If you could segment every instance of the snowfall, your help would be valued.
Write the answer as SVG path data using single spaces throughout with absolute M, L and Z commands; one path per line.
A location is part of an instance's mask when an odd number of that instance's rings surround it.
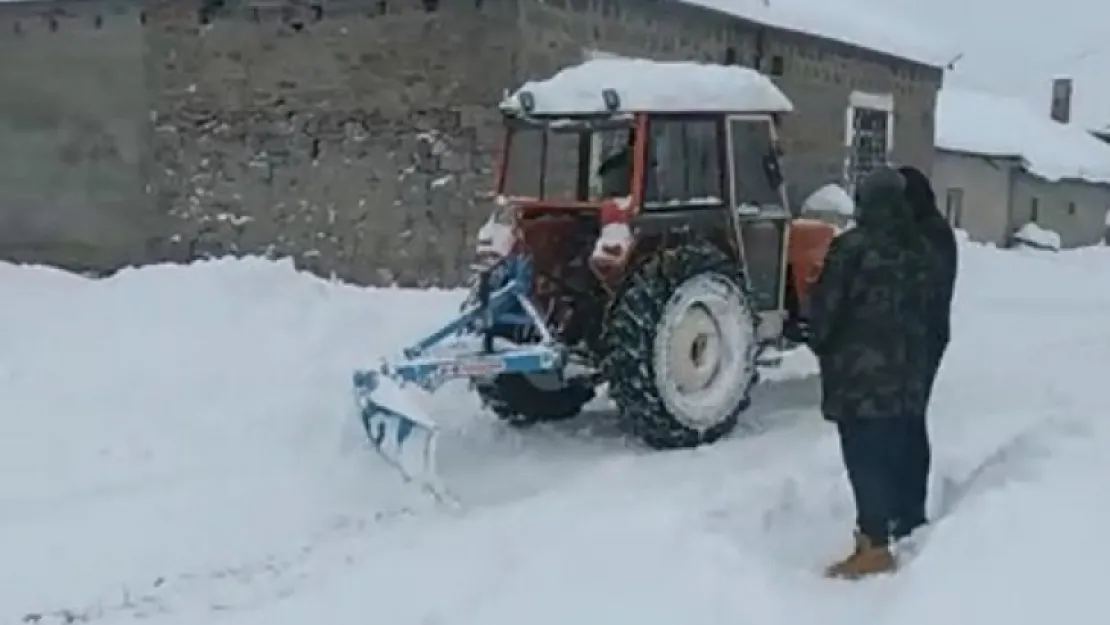
M 762 384 L 741 431 L 718 444 L 694 451 L 651 452 L 618 435 L 610 404 L 601 396 L 580 419 L 554 426 L 514 431 L 484 414 L 461 382 L 430 400 L 443 427 L 441 474 L 464 504 L 461 510 L 446 509 L 402 481 L 365 446 L 351 409 L 350 373 L 401 347 L 455 310 L 461 292 L 358 288 L 322 281 L 276 261 L 241 259 L 129 270 L 99 281 L 40 267 L 0 265 L 0 592 L 0 623 L 120 623 L 262 625 L 363 622 L 387 625 L 564 625 L 571 623 L 662 625 L 792 625 L 986 623 L 1102 623 L 1110 558 L 1110 422 L 1107 413 L 1110 372 L 1110 248 L 1067 251 L 999 250 L 963 241 L 952 344 L 939 378 L 930 417 L 935 456 L 931 507 L 945 510 L 913 559 L 897 574 L 854 583 L 822 579 L 821 568 L 849 548 L 853 509 L 832 428 L 820 418 L 813 358 L 801 351 Z

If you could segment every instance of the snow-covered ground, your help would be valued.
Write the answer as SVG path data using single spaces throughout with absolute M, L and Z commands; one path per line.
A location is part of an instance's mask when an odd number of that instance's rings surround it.
M 461 512 L 444 512 L 404 485 L 364 448 L 348 404 L 350 370 L 396 348 L 452 311 L 459 293 L 355 289 L 296 274 L 289 265 L 259 261 L 217 261 L 189 267 L 151 267 L 96 282 L 46 269 L 0 265 L 0 578 L 0 623 L 59 622 L 261 625 L 361 622 L 388 625 L 530 625 L 584 623 L 792 625 L 986 623 L 1101 623 L 1110 550 L 1104 531 L 1110 524 L 1110 421 L 1106 416 L 1110 374 L 1110 248 L 1060 252 L 1008 251 L 963 244 L 952 347 L 941 374 L 931 420 L 935 446 L 934 505 L 965 492 L 959 507 L 937 524 L 925 550 L 899 575 L 853 584 L 821 579 L 820 568 L 847 547 L 853 510 L 832 431 L 815 410 L 817 391 L 814 377 L 765 383 L 744 432 L 705 450 L 653 454 L 619 438 L 602 401 L 589 415 L 568 424 L 519 432 L 496 425 L 458 385 L 435 397 L 436 414 L 444 423 L 442 472 L 468 506 Z

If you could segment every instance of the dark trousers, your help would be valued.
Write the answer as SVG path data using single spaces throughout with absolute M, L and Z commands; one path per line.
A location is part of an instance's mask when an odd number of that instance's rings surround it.
M 931 450 L 926 420 L 923 415 L 905 420 L 906 431 L 904 455 L 901 461 L 903 469 L 900 482 L 901 499 L 900 511 L 893 530 L 896 539 L 907 535 L 927 521 L 926 506 L 931 458 Z
M 857 509 L 857 528 L 875 545 L 887 545 L 892 535 L 897 538 L 907 535 L 918 526 L 924 523 L 930 455 L 926 424 L 924 418 L 906 417 L 892 417 L 883 419 L 854 419 L 837 422 L 842 452 Z

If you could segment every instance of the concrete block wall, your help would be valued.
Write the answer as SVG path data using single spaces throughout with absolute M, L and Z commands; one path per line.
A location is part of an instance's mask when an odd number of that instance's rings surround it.
M 761 57 L 764 71 L 772 72 L 772 66 L 778 65 L 780 71 L 775 73 L 775 81 L 795 105 L 795 113 L 782 119 L 781 132 L 785 153 L 784 165 L 788 178 L 788 191 L 792 205 L 800 205 L 813 192 L 825 184 L 842 182 L 848 151 L 846 143 L 846 111 L 852 92 L 892 96 L 894 100 L 891 160 L 899 165 L 913 165 L 928 173 L 932 170 L 934 155 L 935 104 L 942 77 L 940 70 L 896 62 L 877 54 L 793 34 L 781 33 L 767 39 L 766 53 Z
M 291 254 L 303 268 L 365 284 L 456 285 L 464 279 L 475 233 L 489 211 L 480 194 L 489 188 L 499 132 L 498 102 L 504 90 L 582 60 L 587 49 L 665 59 L 697 59 L 768 67 L 772 57 L 783 56 L 781 84 L 800 109 L 783 127 L 794 202 L 842 173 L 846 94 L 861 86 L 896 95 L 895 157 L 929 167 L 932 150 L 932 109 L 940 74 L 858 49 L 760 29 L 697 7 L 664 0 L 326 0 L 321 2 L 240 0 L 201 4 L 194 0 L 49 1 L 0 5 L 0 58 L 22 58 L 19 67 L 0 65 L 0 164 L 20 163 L 0 176 L 0 257 L 106 270 L 123 264 L 237 253 Z

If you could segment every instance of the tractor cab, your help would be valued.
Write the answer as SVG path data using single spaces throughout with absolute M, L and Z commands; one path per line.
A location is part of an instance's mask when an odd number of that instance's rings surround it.
M 515 223 L 528 248 L 548 248 L 565 236 L 549 231 L 555 221 L 591 223 L 596 246 L 589 258 L 593 271 L 611 283 L 619 280 L 628 263 L 679 236 L 698 235 L 732 254 L 743 268 L 746 285 L 761 319 L 760 334 L 768 340 L 779 336 L 788 322 L 799 322 L 806 288 L 815 276 L 834 229 L 828 224 L 794 219 L 788 205 L 776 121 L 792 111 L 792 104 L 767 77 L 747 68 L 686 63 L 660 63 L 639 59 L 610 58 L 593 60 L 564 70 L 546 81 L 525 84 L 502 103 L 505 129 L 496 193 L 504 214 L 500 221 Z M 544 226 L 531 225 L 542 218 Z

